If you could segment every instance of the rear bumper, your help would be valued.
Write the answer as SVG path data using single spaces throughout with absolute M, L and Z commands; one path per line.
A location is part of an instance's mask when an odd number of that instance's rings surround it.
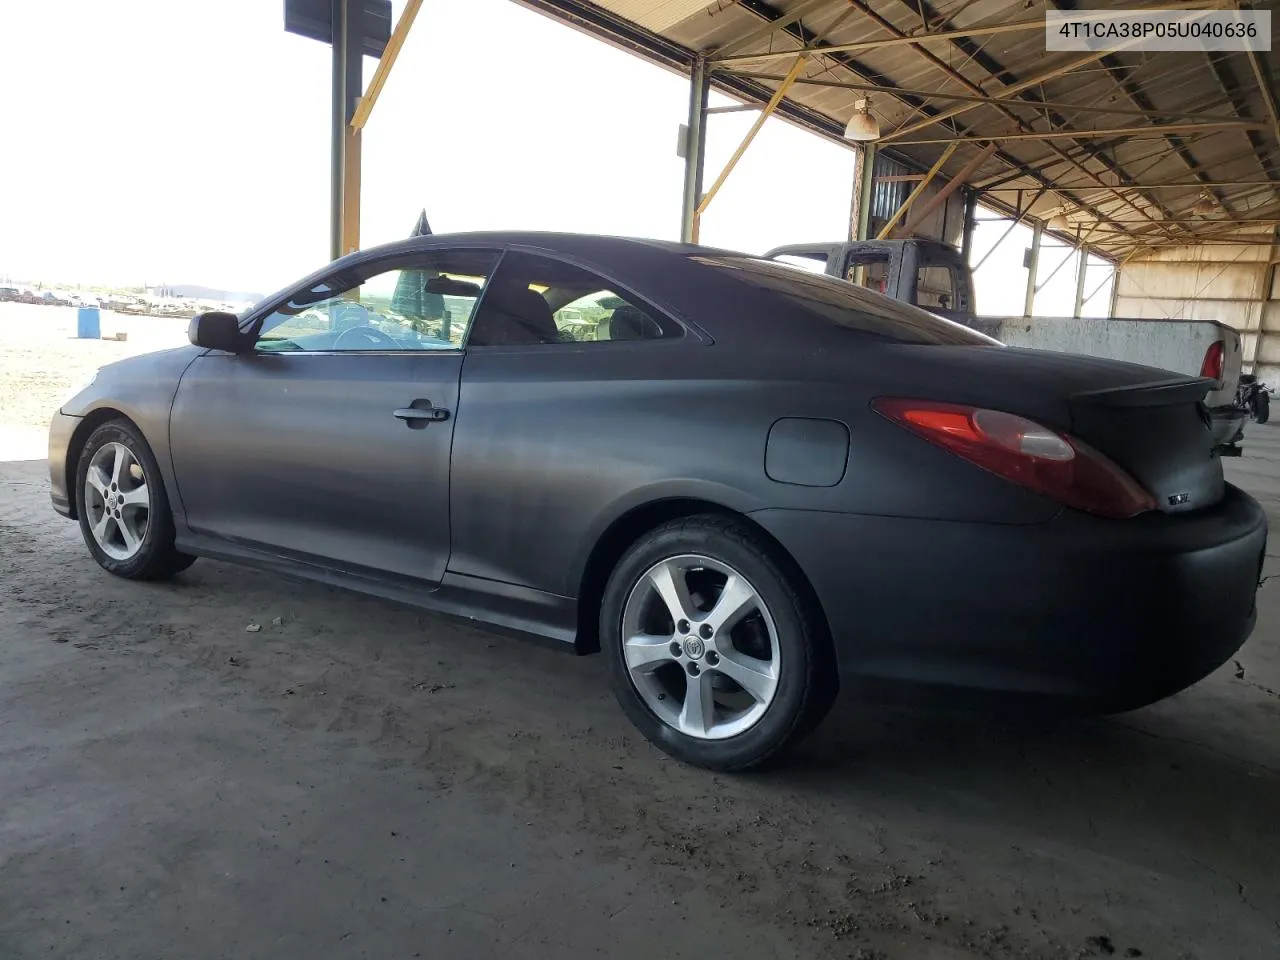
M 67 457 L 73 435 L 83 418 L 66 415 L 58 411 L 53 417 L 50 425 L 48 465 L 50 476 L 50 490 L 53 507 L 56 512 L 66 517 L 75 518 L 74 499 L 68 483 Z
M 1247 412 L 1232 405 L 1214 407 L 1210 409 L 1212 438 L 1215 446 L 1235 442 L 1242 433 L 1247 417 Z
M 1130 709 L 1167 696 L 1201 679 L 1237 651 L 1254 628 L 1256 592 L 1267 534 L 1265 513 L 1252 498 L 1228 484 L 1224 500 L 1208 510 L 1178 516 L 1146 515 L 1126 521 L 1109 521 L 1068 510 L 1047 523 L 1024 525 L 977 524 L 794 511 L 762 511 L 752 515 L 790 551 L 808 576 L 828 617 L 844 679 L 903 681 L 944 687 L 1041 695 L 1096 709 Z

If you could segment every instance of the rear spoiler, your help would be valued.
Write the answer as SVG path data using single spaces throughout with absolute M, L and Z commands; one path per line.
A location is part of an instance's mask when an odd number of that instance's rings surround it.
M 1158 406 L 1202 400 L 1209 391 L 1215 388 L 1215 381 L 1208 378 L 1192 378 L 1180 377 L 1165 380 L 1153 381 L 1126 386 L 1081 392 L 1072 395 L 1069 401 L 1112 407 L 1133 407 Z

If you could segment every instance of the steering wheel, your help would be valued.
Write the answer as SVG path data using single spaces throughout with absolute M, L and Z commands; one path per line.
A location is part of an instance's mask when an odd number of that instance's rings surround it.
M 356 349 L 374 347 L 384 347 L 392 349 L 399 349 L 399 343 L 391 336 L 371 326 L 366 325 L 352 327 L 342 332 L 334 341 L 333 349 L 338 350 L 343 349 L 344 341 L 351 340 L 359 343 L 359 347 L 352 343 L 347 349 Z

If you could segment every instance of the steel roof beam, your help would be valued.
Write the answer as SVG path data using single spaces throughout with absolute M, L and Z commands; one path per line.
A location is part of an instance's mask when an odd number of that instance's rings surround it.
M 852 57 L 839 52 L 825 54 L 826 43 L 817 43 L 812 45 L 817 55 L 827 56 L 834 62 L 863 80 L 873 80 L 877 85 L 892 89 L 894 85 L 890 79 Z M 1052 191 L 1061 193 L 1053 184 L 1017 158 L 1004 151 L 998 150 L 993 154 L 998 160 Z M 740 8 L 766 20 L 780 19 L 781 15 L 763 0 L 739 0 Z M 894 98 L 927 116 L 937 115 L 938 111 L 928 105 L 924 98 L 900 92 L 893 93 Z M 1107 215 L 1073 194 L 1063 194 L 1066 198 L 1103 220 L 1110 219 Z M 796 24 L 792 24 L 783 29 L 793 38 L 803 42 L 803 29 Z
M 1156 116 L 1164 118 L 1194 122 L 1237 121 L 1238 116 L 1182 111 L 1159 111 L 1149 114 L 1140 110 L 1099 105 L 1084 105 L 1060 101 L 1030 100 L 1019 97 L 1007 99 L 977 94 L 964 94 L 864 83 L 806 78 L 797 78 L 796 84 L 802 86 L 815 86 L 871 93 L 904 94 L 926 99 L 946 100 L 1006 106 L 1012 109 L 1044 109 L 1141 117 Z M 734 75 L 758 80 L 780 82 L 784 75 L 750 71 L 734 71 Z
M 1095 51 L 1049 69 L 1028 79 L 1017 82 L 993 93 L 1009 97 L 1072 72 L 1080 68 L 1096 62 L 1118 50 L 1134 46 L 1141 41 L 1141 37 L 1123 41 L 1107 51 Z M 895 139 L 975 109 L 977 105 L 963 105 L 948 109 L 924 121 L 895 132 L 891 137 Z M 1197 14 L 1207 10 L 1220 9 L 1233 0 L 1203 0 L 1203 4 L 1196 10 Z M 1187 19 L 1192 19 L 1194 14 L 1188 14 Z
M 1238 116 L 1244 117 L 1249 115 L 1249 105 L 1241 91 L 1242 85 L 1225 58 L 1206 53 L 1206 57 L 1216 80 Z M 1260 169 L 1265 175 L 1274 180 L 1280 180 L 1280 172 L 1275 163 L 1264 154 L 1266 146 L 1263 138 L 1255 134 L 1245 134 L 1258 160 Z M 1268 82 L 1265 66 L 1251 52 L 1250 61 L 1265 105 L 1269 112 L 1275 111 L 1275 103 Z M 1273 122 L 1276 126 L 1277 143 L 1280 143 L 1280 118 L 1273 115 Z
M 976 63 L 990 75 L 1006 84 L 1018 79 L 969 38 L 951 38 L 949 44 Z M 914 44 L 911 49 L 944 74 L 976 94 L 986 94 L 985 90 L 936 55 L 920 46 Z M 887 32 L 896 37 L 910 39 L 893 23 L 874 11 L 863 0 L 848 0 L 850 5 L 860 10 Z M 1007 106 L 997 106 L 998 110 L 1015 123 L 1025 132 L 1032 132 L 1032 125 Z M 927 0 L 914 0 L 923 18 L 941 16 Z M 1078 160 L 1069 160 L 1079 171 L 1101 183 L 1101 177 Z M 1095 158 L 1119 177 L 1124 172 L 1104 156 L 1094 154 Z M 1050 149 L 1067 160 L 1067 154 L 1058 146 L 1050 144 Z M 1140 213 L 1147 214 L 1137 205 L 1126 198 L 1126 204 Z M 1062 125 L 1066 120 L 1056 115 L 1051 121 Z M 912 0 L 900 0 L 905 5 L 912 8 Z M 1166 212 L 1155 203 L 1151 204 Z M 1024 100 L 1029 96 L 1022 93 Z
M 1005 134 L 977 135 L 962 137 L 932 138 L 897 141 L 897 146 L 907 146 L 959 142 L 1013 141 L 1116 137 L 1131 141 L 1144 138 L 1155 139 L 1165 139 L 1173 132 L 1186 132 L 1212 129 L 1248 131 L 1263 128 L 1264 124 L 1247 121 L 1220 121 L 1207 124 L 1166 124 L 1104 129 L 1034 131 Z M 1063 157 L 1064 161 L 1070 162 L 1071 158 Z
M 904 45 L 912 45 L 927 42 L 945 42 L 960 38 L 967 38 L 1036 30 L 1044 30 L 1044 19 L 992 24 L 969 28 L 900 36 L 889 39 L 832 44 L 822 48 L 822 52 L 860 52 Z M 751 54 L 729 55 L 711 55 L 712 61 L 721 66 L 734 66 L 740 64 L 782 59 L 796 54 L 805 50 L 787 50 Z M 789 23 L 798 21 L 801 17 L 794 10 L 786 16 Z M 810 47 L 807 52 L 818 52 L 817 48 Z
M 1102 58 L 1101 62 L 1116 85 L 1134 105 L 1144 110 L 1154 110 L 1154 104 L 1138 84 L 1134 83 L 1131 78 L 1121 75 L 1124 68 L 1116 57 L 1109 55 Z M 1179 157 L 1192 175 L 1200 179 L 1203 175 L 1199 172 L 1198 161 L 1180 137 L 1168 136 L 1169 143 L 1173 146 L 1175 154 Z M 1056 0 L 1059 8 L 1067 10 L 1077 10 L 1076 0 Z M 1213 194 L 1218 203 L 1225 206 L 1225 199 L 1215 191 Z M 1046 0 L 1051 4 L 1055 0 Z M 1237 116 L 1241 116 L 1237 110 Z

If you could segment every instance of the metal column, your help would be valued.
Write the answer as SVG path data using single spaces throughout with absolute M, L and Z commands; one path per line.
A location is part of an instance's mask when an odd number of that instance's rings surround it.
M 1033 316 L 1040 248 L 1043 230 L 1043 225 L 1038 223 L 1034 227 L 1028 266 L 1028 276 L 1024 304 L 1024 316 L 1029 317 Z
M 1082 244 L 1076 248 L 1078 258 L 1073 317 L 1080 318 L 1082 314 L 1085 297 L 1085 289 L 1088 261 L 1088 251 Z
M 876 147 L 874 143 L 861 143 L 857 149 L 854 194 L 855 213 L 851 220 L 850 240 L 864 240 L 869 239 Z
M 331 190 L 330 255 L 332 260 L 342 256 L 342 223 L 344 162 L 347 121 L 346 105 L 347 73 L 348 0 L 331 0 L 332 87 L 331 108 Z
M 967 187 L 964 192 L 964 209 L 961 252 L 963 262 L 968 265 L 971 259 L 973 238 L 976 223 L 977 191 Z
M 709 78 L 706 61 L 699 57 L 692 66 L 688 118 L 683 146 L 685 164 L 681 220 L 681 241 L 690 243 L 697 242 L 696 213 L 702 194 L 705 153 L 705 134 L 709 88 Z
M 365 39 L 361 20 L 351 21 L 362 16 L 364 7 L 357 0 L 354 14 L 349 0 L 331 0 L 332 87 L 331 146 L 331 201 L 330 256 L 335 259 L 359 247 L 361 134 L 350 125 L 363 89 L 362 71 Z

